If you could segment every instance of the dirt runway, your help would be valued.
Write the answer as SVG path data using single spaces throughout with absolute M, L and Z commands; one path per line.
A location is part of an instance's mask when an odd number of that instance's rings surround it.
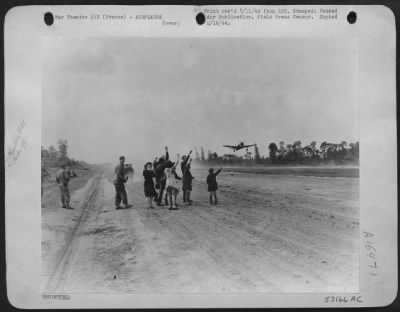
M 111 175 L 105 172 L 88 175 L 84 183 L 72 191 L 73 210 L 62 209 L 57 202 L 58 190 L 48 187 L 42 215 L 42 290 L 54 292 L 155 293 L 182 292 L 358 292 L 359 220 L 359 179 L 355 177 L 325 177 L 260 174 L 241 172 L 223 171 L 218 177 L 219 187 L 219 205 L 208 205 L 208 194 L 205 182 L 206 170 L 194 169 L 193 206 L 185 206 L 179 193 L 179 211 L 169 211 L 165 206 L 146 210 L 141 172 L 137 172 L 134 179 L 126 184 L 129 202 L 134 205 L 132 209 L 114 210 L 114 189 Z

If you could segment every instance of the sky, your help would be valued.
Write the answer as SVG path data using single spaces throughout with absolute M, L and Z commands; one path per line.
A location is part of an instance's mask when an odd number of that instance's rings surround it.
M 56 145 L 59 138 L 68 140 L 70 157 L 92 163 L 117 162 L 120 155 L 125 155 L 128 162 L 143 163 L 161 155 L 167 144 L 172 155 L 186 153 L 195 147 L 215 151 L 219 154 L 232 153 L 223 144 L 236 144 L 243 140 L 247 144 L 257 143 L 262 155 L 267 155 L 269 143 L 283 141 L 290 143 L 300 139 L 304 146 L 313 141 L 338 143 L 343 140 L 350 142 L 358 140 L 357 63 L 357 42 L 347 40 L 309 39 L 186 38 L 94 38 L 82 40 L 61 40 L 48 43 L 44 57 L 42 82 L 42 146 Z

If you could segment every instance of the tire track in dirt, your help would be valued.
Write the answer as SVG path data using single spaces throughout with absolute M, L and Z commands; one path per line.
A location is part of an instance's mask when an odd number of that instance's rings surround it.
M 230 268 L 227 273 L 242 274 L 242 279 L 248 279 L 254 282 L 255 290 L 275 292 L 285 290 L 282 285 L 290 285 L 301 276 L 295 267 L 286 265 L 282 260 L 266 249 L 260 248 L 261 246 L 257 237 L 243 231 L 243 223 L 236 228 L 225 219 L 223 223 L 213 220 L 214 215 L 211 213 L 192 213 L 190 216 L 183 214 L 175 221 L 184 229 L 189 221 L 199 238 L 200 245 L 208 252 L 210 257 L 215 259 L 216 264 L 220 265 L 222 260 L 223 268 Z M 304 280 L 304 286 L 305 290 L 310 289 L 309 285 Z M 203 209 L 203 204 L 192 210 Z M 313 285 L 317 284 L 319 280 L 314 280 Z
M 135 229 L 122 226 L 119 221 L 119 216 L 122 210 L 116 211 L 112 200 L 113 188 L 110 188 L 110 184 L 104 176 L 100 181 L 94 209 L 92 209 L 85 223 L 80 232 L 78 248 L 73 263 L 73 270 L 65 287 L 70 292 L 75 292 L 77 291 L 102 293 L 103 292 L 119 292 L 127 286 L 122 283 L 129 278 L 125 278 L 125 268 L 128 262 L 133 259 L 124 258 L 125 254 L 135 254 L 137 246 L 135 234 Z
M 87 217 L 90 210 L 93 206 L 95 197 L 96 197 L 98 189 L 98 185 L 100 180 L 100 176 L 94 176 L 91 187 L 89 192 L 85 200 L 81 206 L 82 212 L 78 220 L 74 229 L 72 230 L 68 240 L 61 253 L 61 257 L 57 260 L 57 264 L 54 272 L 50 276 L 44 291 L 48 292 L 63 291 L 63 284 L 67 281 L 69 273 L 71 268 L 70 266 L 72 262 L 77 242 L 76 238 L 82 225 Z
M 313 276 L 325 287 L 328 282 L 339 287 L 343 287 L 343 276 L 336 278 L 335 273 L 340 273 L 342 267 L 346 268 L 340 275 L 347 275 L 346 271 L 357 271 L 356 263 L 358 263 L 357 240 L 355 236 L 358 226 L 352 229 L 352 233 L 351 237 L 354 243 L 346 244 L 347 237 L 338 238 L 334 236 L 335 230 L 338 234 L 337 228 L 331 231 L 331 236 L 323 231 L 322 241 L 317 232 L 316 232 L 306 226 L 299 228 L 310 230 L 301 232 L 297 229 L 291 227 L 293 224 L 289 222 L 293 216 L 283 217 L 284 224 L 290 228 L 287 233 L 283 232 L 281 228 L 273 228 L 279 233 L 275 234 L 272 230 L 267 231 L 263 230 L 263 240 L 268 242 L 273 241 L 278 248 L 274 248 L 275 251 L 284 253 L 300 259 L 297 260 L 297 267 L 308 275 Z M 226 233 L 233 230 L 230 227 L 243 229 L 252 235 L 259 235 L 255 224 L 244 222 L 236 217 L 226 208 L 220 208 L 224 205 L 218 207 L 219 209 L 209 214 L 200 214 L 201 217 L 209 216 L 210 218 L 203 223 L 204 227 L 207 223 L 214 222 L 216 227 L 225 228 Z M 354 254 L 352 258 L 347 255 L 343 258 L 335 250 L 331 251 L 333 239 L 332 238 L 336 239 L 336 247 L 338 251 L 350 252 Z M 227 219 L 219 219 L 216 223 L 215 221 L 221 211 L 225 211 Z M 350 222 L 354 218 L 350 217 L 345 220 L 336 220 L 337 222 L 342 223 Z M 351 283 L 356 283 L 357 275 L 349 278 Z M 223 197 L 223 202 L 232 201 L 232 197 Z M 271 246 L 263 243 L 264 250 L 271 250 Z M 240 202 L 246 202 L 241 194 L 243 201 L 234 198 L 238 206 Z M 318 273 L 313 272 L 317 263 L 319 271 Z M 321 241 L 328 242 L 322 249 Z M 202 203 L 207 200 L 206 196 L 202 196 Z M 243 217 L 249 211 L 244 209 Z M 199 204 L 205 208 L 201 209 L 207 209 L 207 205 Z M 228 243 L 231 244 L 235 240 L 230 239 Z M 220 192 L 220 196 L 225 196 L 224 192 Z M 278 263 L 282 263 L 281 259 L 276 259 Z M 350 251 L 353 246 L 356 252 Z M 185 228 L 185 223 L 180 225 Z M 238 246 L 239 250 L 244 247 Z M 198 220 L 192 223 L 197 224 Z M 290 268 L 294 265 L 290 263 Z M 351 266 L 354 262 L 354 268 Z M 197 185 L 193 188 L 197 189 Z
M 288 197 L 302 196 L 294 206 L 283 191 L 277 194 L 270 193 L 271 200 L 266 204 L 265 189 L 252 188 L 253 192 L 238 192 L 223 185 L 219 192 L 220 206 L 209 206 L 205 182 L 195 180 L 193 194 L 194 206 L 183 206 L 179 193 L 180 211 L 170 211 L 165 208 L 146 209 L 141 179 L 134 179 L 126 184 L 129 201 L 135 205 L 131 209 L 114 210 L 114 188 L 109 176 L 104 175 L 96 184 L 93 197 L 81 217 L 81 221 L 71 243 L 69 254 L 65 252 L 65 259 L 60 262 L 53 278 L 56 290 L 130 293 L 213 292 L 305 292 L 342 291 L 348 286 L 354 290 L 358 271 L 356 257 L 352 247 L 356 246 L 358 225 L 351 226 L 354 221 L 353 212 L 348 215 L 335 216 L 338 227 L 332 226 L 329 207 L 336 208 L 333 201 L 319 203 L 326 206 L 318 219 L 308 217 L 314 207 L 308 207 L 304 194 L 290 191 Z M 286 202 L 284 206 L 279 205 L 281 201 Z
M 202 268 L 208 275 L 211 270 L 213 277 L 209 280 L 215 284 L 209 286 L 209 291 L 220 290 L 224 287 L 220 280 L 228 280 L 232 282 L 232 274 L 240 276 L 240 272 L 221 268 L 224 263 L 220 263 L 216 268 L 214 259 L 209 257 L 208 253 L 200 249 L 198 245 L 200 240 L 199 233 L 188 230 L 187 227 L 181 226 L 174 220 L 180 216 L 164 208 L 157 208 L 153 210 L 149 210 L 141 206 L 136 206 L 135 212 L 142 225 L 140 232 L 145 231 L 155 233 L 154 235 L 159 238 L 161 250 L 157 252 L 147 251 L 153 254 L 155 261 L 158 267 L 151 265 L 146 268 L 145 276 L 149 276 L 151 281 L 148 281 L 148 286 L 165 291 L 169 288 L 168 292 L 173 291 L 184 292 L 194 288 L 202 292 L 207 291 L 196 285 L 196 278 L 192 275 Z M 140 185 L 128 185 L 129 196 L 137 203 L 137 198 L 143 197 L 142 191 Z M 241 284 L 247 283 L 245 288 L 249 290 L 254 289 L 254 284 L 249 281 L 245 281 L 245 277 L 241 276 Z M 168 285 L 168 279 L 172 278 L 184 280 L 181 284 L 173 282 Z M 149 250 L 155 247 L 150 245 L 155 242 L 148 241 Z M 182 274 L 183 270 L 187 274 Z M 197 283 L 202 283 L 198 279 Z M 217 289 L 215 283 L 219 285 Z M 229 288 L 229 284 L 224 286 Z
M 329 249 L 333 247 L 341 248 L 345 247 L 349 249 L 353 248 L 357 248 L 358 240 L 354 235 L 358 230 L 358 224 L 353 224 L 352 218 L 338 219 L 334 218 L 330 215 L 325 215 L 327 224 L 322 233 L 320 224 L 315 220 L 310 218 L 310 215 L 302 209 L 298 209 L 298 206 L 288 208 L 269 202 L 267 206 L 263 201 L 258 201 L 254 207 L 239 207 L 231 208 L 230 202 L 238 202 L 237 196 L 231 196 L 234 194 L 228 194 L 224 200 L 223 204 L 218 206 L 214 214 L 220 218 L 231 218 L 235 221 L 238 221 L 238 215 L 247 220 L 244 225 L 252 226 L 248 228 L 248 232 L 263 232 L 268 228 L 272 228 L 281 234 L 285 234 L 287 230 L 293 231 L 297 235 L 302 235 L 311 245 L 323 241 L 330 243 Z M 339 237 L 335 223 L 343 224 L 351 228 L 351 235 L 341 232 Z M 241 200 L 246 202 L 248 195 L 241 195 Z M 285 228 L 281 229 L 281 224 L 285 224 Z M 224 205 L 228 202 L 229 209 Z M 225 195 L 223 191 L 220 194 Z M 318 246 L 324 248 L 323 245 Z M 275 225 L 275 220 L 278 225 Z
M 236 209 L 239 203 L 248 202 L 247 197 L 254 197 L 247 194 L 236 195 L 232 192 L 228 192 L 229 196 L 225 198 L 223 204 L 219 206 L 214 216 L 221 216 L 217 223 L 223 225 L 232 222 L 238 227 L 245 229 L 246 232 L 266 238 L 260 242 L 274 240 L 283 252 L 288 251 L 296 256 L 296 258 L 303 258 L 302 261 L 296 261 L 303 264 L 303 272 L 307 266 L 310 272 L 318 269 L 326 279 L 333 283 L 336 279 L 337 288 L 348 281 L 350 285 L 354 285 L 358 283 L 358 239 L 358 224 L 352 224 L 353 218 L 346 218 L 339 220 L 335 220 L 336 223 L 345 224 L 351 224 L 351 232 L 345 234 L 337 228 L 331 226 L 325 227 L 321 227 L 320 221 L 298 218 L 302 215 L 290 215 L 293 209 L 283 211 L 280 209 L 274 209 L 273 205 L 269 205 L 268 209 L 260 210 L 247 207 L 243 209 Z M 241 214 L 242 218 L 247 219 L 254 211 L 255 217 L 244 222 L 238 220 L 236 213 Z M 270 219 L 261 227 L 259 226 L 260 222 L 254 222 L 263 217 Z M 255 206 L 262 208 L 263 202 L 257 202 Z M 238 203 L 233 210 L 230 201 Z M 278 226 L 275 226 L 274 218 L 278 217 Z M 353 272 L 347 281 L 345 276 L 349 276 L 349 272 Z M 230 222 L 225 222 L 225 218 L 231 218 Z M 226 192 L 221 189 L 221 197 Z M 293 210 L 298 213 L 297 207 Z M 277 214 L 278 210 L 283 215 Z M 271 246 L 266 246 L 269 251 Z M 268 213 L 276 213 L 272 216 Z M 277 243 L 280 239 L 281 243 Z
M 261 252 L 249 241 L 255 237 L 244 238 L 242 233 L 238 233 L 232 230 L 232 224 L 227 226 L 227 220 L 222 220 L 222 222 L 216 222 L 212 220 L 215 216 L 213 211 L 207 210 L 205 205 L 199 203 L 199 207 L 192 209 L 185 207 L 179 211 L 174 213 L 175 218 L 171 220 L 173 223 L 169 225 L 169 230 L 175 233 L 178 238 L 182 241 L 195 241 L 198 248 L 202 248 L 220 272 L 224 272 L 225 278 L 231 281 L 237 277 L 236 283 L 243 289 L 249 291 L 253 290 L 276 291 L 280 290 L 277 284 L 288 284 L 292 283 L 293 279 L 302 276 L 297 272 L 293 272 L 293 268 L 286 266 L 285 270 L 280 266 L 279 261 L 271 261 L 267 259 L 279 260 L 265 251 Z M 307 284 L 311 281 L 304 281 L 305 289 L 309 288 Z M 320 282 L 315 279 L 313 287 Z M 244 224 L 239 224 L 237 228 L 242 228 Z M 270 281 L 274 279 L 277 285 Z M 136 192 L 132 186 L 131 191 Z M 252 256 L 246 258 L 246 254 Z M 261 276 L 269 276 L 265 279 Z M 246 247 L 251 245 L 251 249 Z M 256 260 L 252 259 L 257 256 Z M 240 245 L 237 241 L 241 241 Z
M 285 232 L 266 230 L 262 232 L 254 230 L 254 227 L 244 222 L 239 222 L 238 220 L 226 218 L 222 220 L 213 221 L 216 214 L 199 214 L 198 217 L 202 218 L 207 223 L 214 223 L 223 232 L 233 234 L 229 242 L 236 242 L 240 239 L 244 244 L 237 244 L 237 248 L 243 251 L 243 254 L 251 254 L 261 259 L 266 258 L 275 264 L 275 268 L 281 272 L 277 282 L 282 282 L 282 272 L 291 272 L 291 277 L 307 276 L 303 283 L 312 283 L 316 290 L 325 285 L 328 280 L 332 285 L 335 281 L 336 287 L 341 287 L 343 283 L 342 276 L 335 278 L 341 267 L 348 267 L 348 259 L 341 259 L 335 254 L 330 254 L 321 250 L 315 244 L 300 240 L 300 233 L 293 231 Z M 325 267 L 320 272 L 316 272 L 316 264 L 320 266 L 322 262 Z M 264 270 L 264 267 L 260 267 L 260 272 Z M 252 262 L 250 257 L 246 262 Z M 240 232 L 234 229 L 241 228 Z M 195 223 L 200 224 L 201 220 Z M 292 280 L 289 277 L 287 281 Z M 303 235 L 303 238 L 308 238 Z
M 334 286 L 343 287 L 343 281 L 340 276 L 336 279 L 335 274 L 341 271 L 341 267 L 345 266 L 347 269 L 341 273 L 346 274 L 346 270 L 357 271 L 357 268 L 352 269 L 348 264 L 348 259 L 342 258 L 334 252 L 329 252 L 329 246 L 325 246 L 325 251 L 318 247 L 324 246 L 317 243 L 321 240 L 317 232 L 302 233 L 292 229 L 287 233 L 282 232 L 280 228 L 275 228 L 279 234 L 276 234 L 271 231 L 263 231 L 263 241 L 270 242 L 275 242 L 275 251 L 298 258 L 294 263 L 290 263 L 289 267 L 297 266 L 299 270 L 316 279 L 314 283 L 324 286 L 329 282 Z M 218 209 L 208 214 L 203 213 L 197 216 L 202 218 L 209 217 L 201 225 L 207 229 L 207 224 L 214 222 L 215 228 L 224 228 L 225 232 L 232 232 L 232 228 L 239 228 L 244 230 L 244 232 L 238 232 L 243 236 L 241 237 L 245 242 L 247 238 L 257 238 L 260 234 L 254 224 L 244 222 L 233 215 L 225 208 L 218 207 Z M 346 240 L 337 238 L 336 245 L 339 251 L 343 249 L 341 243 Z M 226 196 L 222 191 L 220 195 L 224 204 L 232 198 Z M 192 226 L 202 221 L 184 220 Z M 225 219 L 217 218 L 221 211 L 226 212 Z M 270 250 L 274 246 L 263 244 L 263 250 Z M 227 240 L 227 244 L 234 244 L 235 240 L 233 236 L 231 239 Z M 282 258 L 275 258 L 276 262 L 282 265 Z M 316 263 L 320 271 L 318 273 L 314 272 Z M 196 219 L 196 210 L 193 210 L 194 214 L 189 217 Z M 207 209 L 207 205 L 201 204 L 202 210 Z M 179 225 L 183 228 L 187 227 L 186 222 Z M 356 244 L 348 244 L 347 246 L 357 248 Z M 185 218 L 185 214 L 180 211 L 181 219 Z M 242 246 L 238 245 L 237 250 L 246 249 Z M 350 277 L 350 281 L 354 283 L 357 276 L 353 278 Z M 207 200 L 206 196 L 202 196 L 202 203 Z M 286 221 L 290 220 L 290 216 L 282 219 Z M 290 227 L 292 224 L 288 222 L 284 224 Z M 245 208 L 243 215 L 249 212 Z M 241 202 L 235 199 L 238 206 Z M 282 276 L 280 276 L 278 281 L 282 281 Z M 332 243 L 328 238 L 328 245 Z M 359 254 L 355 251 L 355 258 Z M 295 277 L 300 275 L 294 272 Z M 351 263 L 356 259 L 350 259 Z M 195 234 L 201 233 L 201 230 Z M 354 231 L 352 237 L 354 240 Z M 214 237 L 208 237 L 210 240 Z M 330 237 L 324 236 L 325 239 Z M 270 253 L 269 257 L 273 258 Z

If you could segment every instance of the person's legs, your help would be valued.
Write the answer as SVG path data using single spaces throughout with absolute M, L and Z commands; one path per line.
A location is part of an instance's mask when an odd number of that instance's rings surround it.
M 214 192 L 210 191 L 209 194 L 209 200 L 210 204 L 214 203 L 212 201 L 212 193 Z
M 172 207 L 172 195 L 171 190 L 168 190 L 167 192 L 167 196 L 169 201 L 170 210 Z
M 162 200 L 163 198 L 165 185 L 162 184 L 164 183 L 160 183 L 160 189 L 157 201 L 157 205 L 161 205 Z
M 166 190 L 165 191 L 164 201 L 165 205 L 171 204 L 171 201 L 169 199 L 170 195 L 170 191 Z M 166 187 L 165 185 L 164 188 Z M 169 200 L 169 204 L 168 202 Z
M 172 210 L 178 209 L 176 203 L 176 199 L 178 194 L 178 190 L 174 188 L 169 188 L 168 192 L 169 196 L 170 210 L 174 209 Z
M 126 206 L 128 206 L 128 202 L 126 190 L 124 185 L 122 183 L 120 191 L 123 204 Z
M 183 197 L 183 201 L 185 204 L 186 200 L 186 192 L 184 188 L 182 188 Z
M 65 201 L 63 186 L 61 185 L 59 185 L 60 194 L 60 198 L 61 202 L 63 208 L 66 208 Z
M 69 204 L 70 202 L 70 195 L 68 186 L 64 186 L 64 194 L 65 204 L 67 208 L 70 208 Z
M 172 200 L 173 204 L 173 208 L 176 209 L 177 209 L 176 202 L 178 192 L 177 190 L 173 190 Z
M 187 190 L 186 193 L 186 199 L 188 204 L 191 205 L 192 203 L 191 199 L 190 198 L 191 191 L 189 190 Z
M 214 193 L 215 204 L 218 204 L 217 195 L 215 190 Z
M 121 198 L 119 186 L 116 184 L 114 184 L 116 193 L 115 196 L 115 207 L 119 207 L 121 202 Z

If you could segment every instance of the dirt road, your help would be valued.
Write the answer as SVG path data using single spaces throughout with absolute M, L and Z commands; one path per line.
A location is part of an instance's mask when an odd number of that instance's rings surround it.
M 343 178 L 255 174 L 222 172 L 219 177 L 219 205 L 209 206 L 205 180 L 206 171 L 194 171 L 193 206 L 183 206 L 179 193 L 179 211 L 170 211 L 164 207 L 146 209 L 140 172 L 126 185 L 129 200 L 135 207 L 116 211 L 113 204 L 114 190 L 109 173 L 100 173 L 87 178 L 86 184 L 72 192 L 74 210 L 60 209 L 55 203 L 42 209 L 42 291 L 127 293 L 204 292 L 350 292 L 358 290 L 359 193 L 358 188 L 359 178 Z

